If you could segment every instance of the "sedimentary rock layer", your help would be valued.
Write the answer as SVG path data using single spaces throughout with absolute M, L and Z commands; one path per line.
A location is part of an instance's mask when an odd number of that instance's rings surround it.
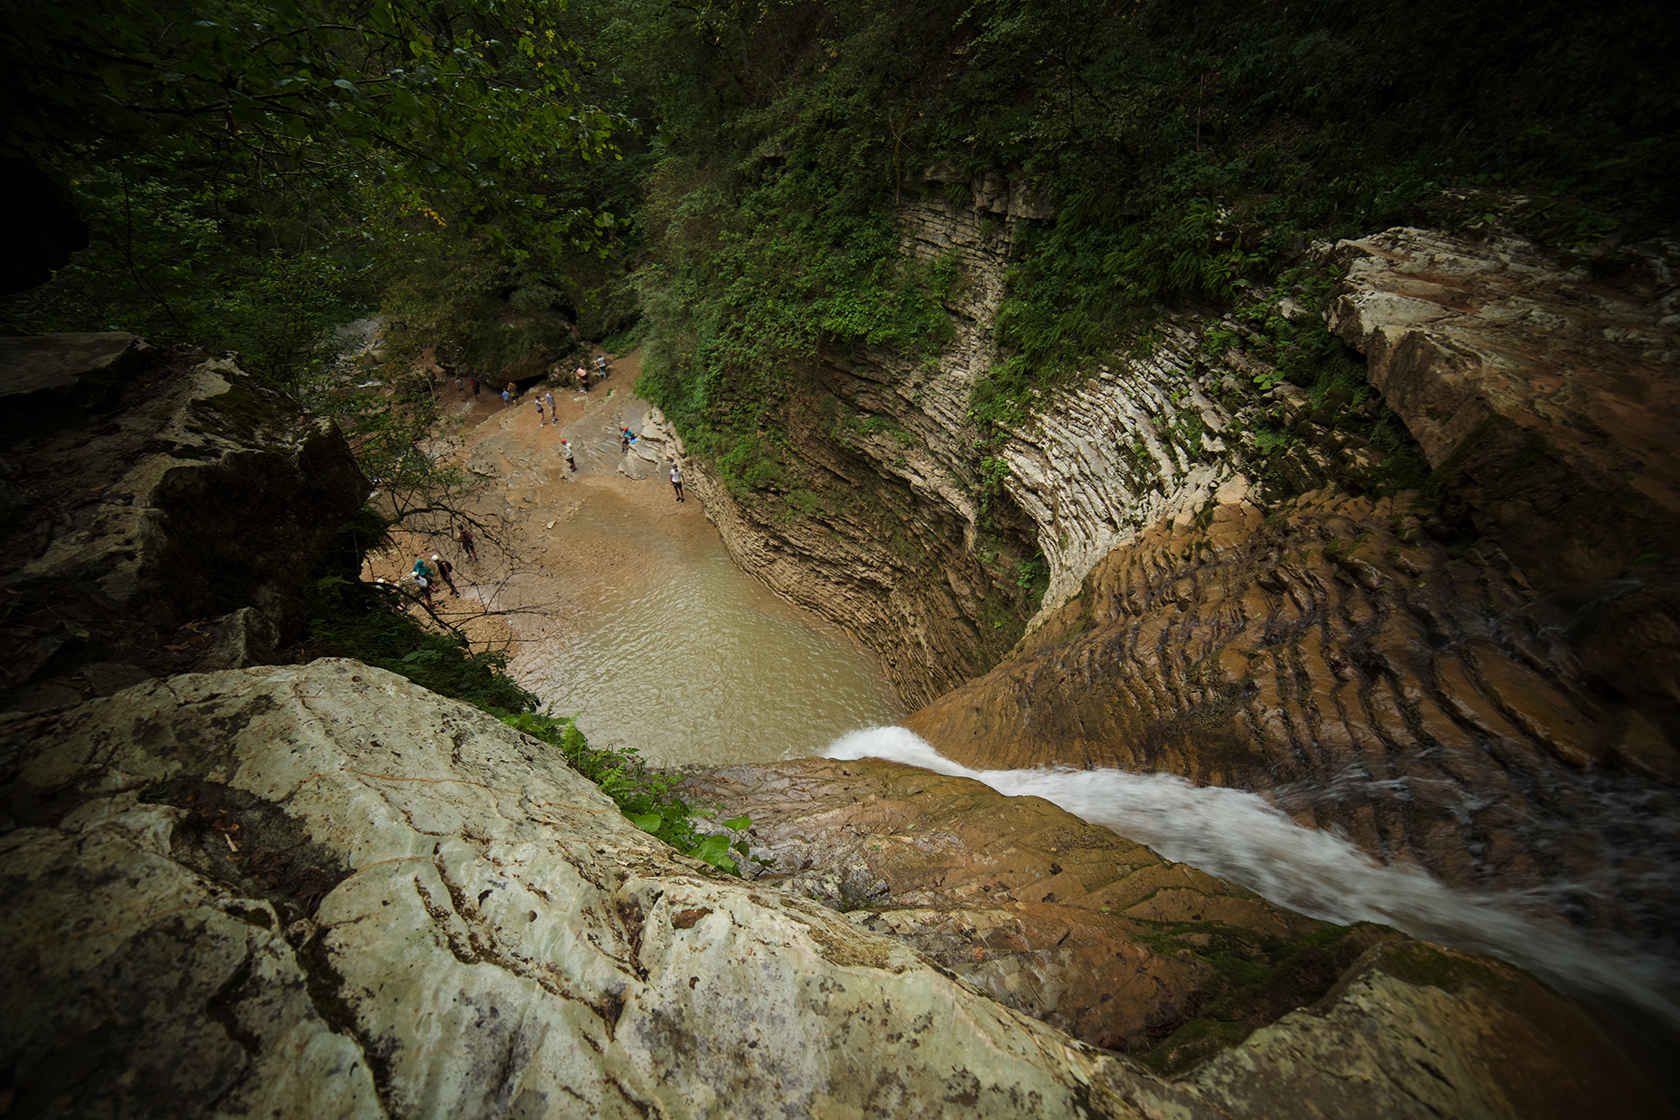
M 1680 297 L 1672 270 L 1680 263 L 1680 245 L 1665 243 L 1633 247 L 1625 268 L 1608 277 L 1560 264 L 1529 243 L 1499 236 L 1478 243 L 1412 228 L 1396 228 L 1368 238 L 1341 242 L 1326 255 L 1347 274 L 1327 312 L 1332 330 L 1369 357 L 1370 383 L 1404 421 L 1455 502 L 1462 503 L 1543 590 L 1620 576 L 1631 566 L 1680 556 L 1680 443 Z
M 1266 517 L 1245 503 L 1215 507 L 1208 525 L 1162 523 L 1097 565 L 1079 597 L 1054 615 L 1001 666 L 911 716 L 905 724 L 958 762 L 992 769 L 1055 764 L 1176 773 L 1199 782 L 1270 792 L 1304 824 L 1339 828 L 1384 861 L 1417 861 L 1453 885 L 1524 889 L 1626 867 L 1632 887 L 1640 859 L 1665 859 L 1661 829 L 1631 849 L 1612 838 L 1625 828 L 1607 815 L 1634 801 L 1673 808 L 1680 758 L 1660 719 L 1582 667 L 1578 652 L 1617 624 L 1618 585 L 1576 603 L 1535 599 L 1520 569 L 1490 543 L 1460 554 L 1431 538 L 1405 499 L 1379 501 L 1313 494 Z M 1607 887 L 1595 898 L 1569 900 L 1583 920 L 1659 938 L 1677 903 L 1665 893 Z M 1560 827 L 1577 836 L 1566 849 L 1553 843 Z

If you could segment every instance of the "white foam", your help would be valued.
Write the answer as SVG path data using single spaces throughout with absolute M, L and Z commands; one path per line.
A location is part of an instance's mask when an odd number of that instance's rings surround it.
M 1520 912 L 1521 896 L 1477 897 L 1454 891 L 1418 868 L 1382 865 L 1338 835 L 1302 827 L 1255 793 L 1218 787 L 1198 787 L 1174 775 L 1062 769 L 975 771 L 943 757 L 928 743 L 902 727 L 878 727 L 843 735 L 823 753 L 832 759 L 879 758 L 980 781 L 1004 794 L 1039 796 L 1087 821 L 1149 846 L 1162 856 L 1241 885 L 1275 903 L 1318 918 L 1344 923 L 1366 920 L 1390 925 L 1417 938 L 1497 956 L 1575 994 L 1603 993 L 1641 1006 L 1680 1025 L 1680 963 L 1639 951 L 1617 935 L 1582 930 Z

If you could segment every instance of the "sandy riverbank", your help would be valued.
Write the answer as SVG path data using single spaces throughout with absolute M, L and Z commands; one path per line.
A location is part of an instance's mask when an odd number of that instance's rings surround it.
M 429 450 L 442 465 L 458 468 L 470 481 L 458 504 L 476 523 L 477 561 L 472 560 L 441 521 L 433 531 L 399 531 L 395 550 L 369 560 L 364 577 L 394 579 L 409 571 L 416 557 L 436 553 L 454 564 L 459 600 L 443 589 L 436 601 L 439 614 L 480 641 L 508 645 L 515 658 L 531 642 L 564 639 L 582 625 L 590 608 L 610 590 L 642 581 L 676 577 L 684 548 L 715 532 L 693 494 L 679 504 L 668 481 L 669 459 L 653 462 L 621 452 L 617 432 L 621 423 L 640 433 L 652 407 L 629 393 L 641 366 L 639 353 L 614 360 L 611 378 L 588 393 L 554 390 L 557 418 L 541 425 L 533 402 L 539 387 L 529 385 L 516 406 L 504 408 L 498 392 L 482 389 L 479 401 L 459 401 L 452 384 L 439 385 L 446 407 L 444 428 Z M 578 469 L 569 473 L 559 449 L 562 437 L 571 441 Z

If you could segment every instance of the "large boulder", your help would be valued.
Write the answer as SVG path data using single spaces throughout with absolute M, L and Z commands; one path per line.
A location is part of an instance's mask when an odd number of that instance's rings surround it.
M 12 826 L 0 836 L 0 1058 L 9 1115 L 335 1116 L 1072 1115 L 1125 1117 L 1670 1115 L 1670 1111 L 1579 1010 L 1513 969 L 1425 946 L 1374 947 L 1323 1001 L 1285 1017 L 1175 1082 L 995 1002 L 906 945 L 787 889 L 722 878 L 646 836 L 545 747 L 483 714 L 351 661 L 321 661 L 308 666 L 238 670 L 147 683 L 0 740 L 0 785 Z
M 124 384 L 118 400 L 85 421 L 58 430 L 44 424 L 10 445 L 3 462 L 18 507 L 6 524 L 0 562 L 0 592 L 27 606 L 0 639 L 8 646 L 0 706 L 59 707 L 136 682 L 151 674 L 191 667 L 223 667 L 263 661 L 301 628 L 303 584 L 327 562 L 341 527 L 362 507 L 370 489 L 336 424 L 304 413 L 288 395 L 262 385 L 225 359 L 185 366 L 145 368 Z
M 1658 560 L 1669 577 L 1680 552 L 1680 454 L 1673 435 L 1680 420 L 1680 302 L 1672 272 L 1680 262 L 1680 245 L 1670 242 L 1634 247 L 1625 270 L 1612 277 L 1561 264 L 1528 242 L 1499 236 L 1476 242 L 1420 229 L 1396 228 L 1370 237 L 1340 242 L 1326 255 L 1347 272 L 1326 315 L 1333 331 L 1369 358 L 1369 381 L 1414 435 L 1443 488 L 1525 569 L 1541 591 L 1615 577 Z

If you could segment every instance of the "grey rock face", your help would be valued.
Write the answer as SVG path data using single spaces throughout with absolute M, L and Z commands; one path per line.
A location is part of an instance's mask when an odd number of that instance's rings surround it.
M 146 360 L 147 342 L 126 332 L 100 332 L 0 338 L 0 435 L 19 435 L 68 423 L 98 404 L 114 399 L 124 379 Z
M 738 1116 L 859 1109 L 907 1116 L 949 1096 L 963 1097 L 962 1114 L 1010 1115 L 1031 1099 L 1058 1113 L 1092 1094 L 1118 1105 L 1093 1079 L 1112 1061 L 988 1000 L 893 941 L 858 930 L 841 915 L 794 896 L 716 880 L 627 823 L 607 799 L 536 743 L 473 710 L 349 661 L 171 679 L 93 702 L 9 751 L 0 766 L 23 825 L 0 839 L 0 861 L 13 903 L 4 932 L 3 1061 L 27 1072 L 14 1107 L 28 1116 L 144 1111 L 168 1100 L 177 1115 L 647 1115 L 706 1115 L 726 1104 Z
M 1402 980 L 1373 962 L 1313 1011 L 1294 1012 L 1184 1081 L 1168 1081 L 991 1001 L 905 946 L 797 895 L 715 876 L 632 827 L 600 793 L 535 742 L 476 711 L 354 662 L 325 660 L 306 666 L 229 671 L 146 683 L 0 741 L 0 788 L 16 826 L 0 834 L 6 920 L 0 927 L 0 1063 L 15 1074 L 15 1115 L 330 1116 L 1103 1116 L 1524 1115 L 1523 1079 L 1537 1069 L 1562 1069 L 1543 1088 L 1562 1116 L 1594 1094 L 1624 1115 L 1661 1115 L 1646 1089 L 1571 1007 L 1503 966 L 1446 955 L 1430 981 Z M 1510 1077 L 1497 1059 L 1502 1037 L 1520 1038 L 1526 1062 Z
M 56 707 L 104 690 L 82 667 L 96 663 L 127 664 L 125 683 L 169 669 L 154 666 L 168 646 L 180 647 L 169 668 L 224 668 L 263 659 L 295 633 L 301 621 L 301 587 L 327 557 L 339 528 L 361 507 L 370 490 L 341 432 L 328 420 L 306 416 L 288 396 L 258 384 L 229 361 L 218 359 L 179 374 L 149 369 L 145 384 L 87 428 L 41 432 L 14 447 L 6 460 L 21 512 L 7 523 L 7 547 L 0 561 L 0 588 L 34 609 L 15 620 L 46 636 L 0 661 L 0 706 Z M 46 680 L 81 673 L 74 686 L 48 687 Z M 163 637 L 188 623 L 201 627 L 180 638 Z M 208 622 L 238 611 L 257 612 L 223 624 Z

